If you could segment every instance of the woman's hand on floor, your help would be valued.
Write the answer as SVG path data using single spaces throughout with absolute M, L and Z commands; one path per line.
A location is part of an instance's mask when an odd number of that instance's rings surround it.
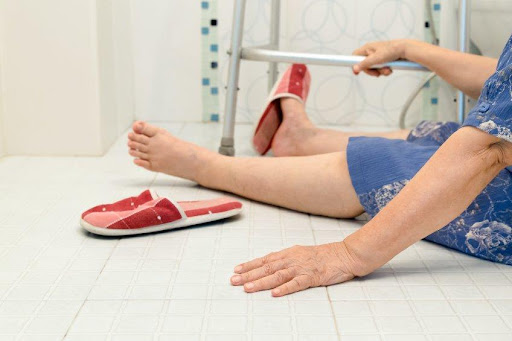
M 368 75 L 378 77 L 382 75 L 389 76 L 392 72 L 391 68 L 387 67 L 376 69 L 372 69 L 372 66 L 398 60 L 404 58 L 406 40 L 392 40 L 390 41 L 381 41 L 368 43 L 352 52 L 354 55 L 367 56 L 363 61 L 353 67 L 353 71 L 357 76 L 360 72 L 364 72 Z
M 239 265 L 235 269 L 235 275 L 231 277 L 231 285 L 244 285 L 244 290 L 249 293 L 272 289 L 272 296 L 279 297 L 312 287 L 325 286 L 348 281 L 354 278 L 357 273 L 357 263 L 352 257 L 343 241 L 329 244 L 314 246 L 295 246 Z

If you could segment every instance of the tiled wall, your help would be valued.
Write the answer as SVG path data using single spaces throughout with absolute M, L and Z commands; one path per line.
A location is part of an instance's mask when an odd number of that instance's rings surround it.
M 201 39 L 202 61 L 201 73 L 202 95 L 202 105 L 203 121 L 211 121 L 216 122 L 220 120 L 219 109 L 219 79 L 218 64 L 219 56 L 218 33 L 218 6 L 217 1 L 213 1 L 201 0 Z

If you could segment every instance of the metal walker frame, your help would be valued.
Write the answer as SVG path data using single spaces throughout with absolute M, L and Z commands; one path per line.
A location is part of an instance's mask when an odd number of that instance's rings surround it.
M 223 135 L 219 149 L 220 154 L 231 156 L 235 155 L 234 140 L 235 117 L 240 69 L 240 64 L 242 60 L 269 62 L 268 81 L 268 88 L 270 92 L 277 79 L 278 71 L 278 63 L 298 63 L 322 65 L 350 67 L 362 61 L 365 57 L 359 56 L 333 55 L 279 51 L 280 17 L 280 0 L 272 0 L 270 20 L 270 41 L 268 45 L 251 47 L 243 47 L 242 43 L 244 24 L 244 19 L 247 0 L 235 0 L 231 41 L 230 54 L 224 118 Z M 459 11 L 459 51 L 467 52 L 469 45 L 469 34 L 470 0 L 460 0 Z M 407 61 L 395 61 L 381 65 L 376 65 L 375 68 L 386 66 L 400 70 L 430 71 L 419 64 Z M 466 101 L 465 95 L 459 90 L 458 97 L 458 118 L 461 123 L 464 118 Z

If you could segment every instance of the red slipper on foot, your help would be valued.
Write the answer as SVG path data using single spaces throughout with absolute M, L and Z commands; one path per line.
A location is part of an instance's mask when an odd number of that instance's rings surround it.
M 145 190 L 140 194 L 136 197 L 132 197 L 121 200 L 114 203 L 108 204 L 99 205 L 92 208 L 84 212 L 81 217 L 83 218 L 87 215 L 94 212 L 124 211 L 134 209 L 147 202 L 157 199 L 158 195 L 151 190 Z
M 109 211 L 93 212 L 86 215 L 80 221 L 82 227 L 91 233 L 108 236 L 122 236 L 148 233 L 167 230 L 210 222 L 230 217 L 239 214 L 242 209 L 242 203 L 232 198 L 224 197 L 211 200 L 175 202 L 167 198 L 161 197 L 145 203 L 134 209 L 123 211 Z
M 259 154 L 264 155 L 270 150 L 273 138 L 282 121 L 282 113 L 280 103 L 280 98 L 294 98 L 305 104 L 309 92 L 311 80 L 310 74 L 305 64 L 293 64 L 288 68 L 275 84 L 270 94 L 265 108 L 256 127 L 253 137 L 253 145 L 255 149 Z

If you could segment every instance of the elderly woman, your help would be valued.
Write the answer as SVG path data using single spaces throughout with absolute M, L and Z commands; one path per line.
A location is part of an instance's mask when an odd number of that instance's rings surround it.
M 262 154 L 271 147 L 276 158 L 234 158 L 223 156 L 173 137 L 166 131 L 142 122 L 134 123 L 128 144 L 136 166 L 192 180 L 203 186 L 230 192 L 255 200 L 311 214 L 340 218 L 354 218 L 365 211 L 374 219 L 342 241 L 316 246 L 296 246 L 235 266 L 232 285 L 243 285 L 246 292 L 272 289 L 272 296 L 282 296 L 311 287 L 331 285 L 369 274 L 417 241 L 425 239 L 471 255 L 496 262 L 512 265 L 512 167 L 512 128 L 512 36 L 499 60 L 456 52 L 417 41 L 403 40 L 369 43 L 354 52 L 368 57 L 353 69 L 355 74 L 365 72 L 372 76 L 390 75 L 391 69 L 373 69 L 372 65 L 403 59 L 420 63 L 466 94 L 480 99 L 463 124 L 422 122 L 414 130 L 380 134 L 346 133 L 316 128 L 308 119 L 301 97 L 287 96 L 276 100 L 273 113 L 279 118 L 259 125 L 275 126 L 275 134 L 255 136 L 255 146 Z

